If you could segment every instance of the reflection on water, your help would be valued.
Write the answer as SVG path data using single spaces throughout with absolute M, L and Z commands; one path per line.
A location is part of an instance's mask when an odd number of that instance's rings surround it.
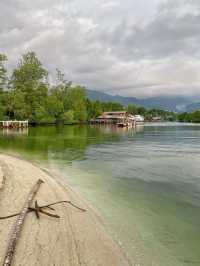
M 128 136 L 132 136 L 139 130 L 139 126 L 137 129 L 131 128 L 121 128 L 114 126 L 113 127 L 107 126 L 63 126 L 58 127 L 34 127 L 27 129 L 20 129 L 16 130 L 6 129 L 2 129 L 0 132 L 0 147 L 7 150 L 25 153 L 28 156 L 35 156 L 45 160 L 49 159 L 53 157 L 58 158 L 66 160 L 70 162 L 76 159 L 80 160 L 84 158 L 84 153 L 87 148 L 91 145 L 113 142 L 117 142 L 124 137 Z
M 117 134 L 122 136 L 133 135 L 138 132 L 142 132 L 144 130 L 144 126 L 143 124 L 139 124 L 135 127 L 119 127 L 115 125 L 110 125 L 94 124 L 96 125 L 91 125 L 90 127 L 98 130 L 105 134 Z
M 149 124 L 132 129 L 103 126 L 76 126 L 54 127 L 43 127 L 29 128 L 28 134 L 0 134 L 0 150 L 20 153 L 30 159 L 40 161 L 54 171 L 59 172 L 59 176 L 69 183 L 77 190 L 94 206 L 104 219 L 106 225 L 123 245 L 131 258 L 132 262 L 139 265 L 177 266 L 188 265 L 200 265 L 200 151 L 200 125 L 163 124 Z
M 13 127 L 13 129 L 7 128 L 3 128 L 0 130 L 0 134 L 5 135 L 10 135 L 10 136 L 14 135 L 12 136 L 17 135 L 26 135 L 27 137 L 28 133 L 28 128 L 18 128 L 14 129 Z

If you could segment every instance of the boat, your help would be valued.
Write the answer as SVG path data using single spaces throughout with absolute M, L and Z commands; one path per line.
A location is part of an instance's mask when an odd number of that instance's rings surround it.
M 116 124 L 118 125 L 116 126 L 121 127 L 133 127 L 133 124 L 129 122 L 120 122 Z
M 134 116 L 136 123 L 143 123 L 144 121 L 144 117 L 140 115 L 134 115 Z

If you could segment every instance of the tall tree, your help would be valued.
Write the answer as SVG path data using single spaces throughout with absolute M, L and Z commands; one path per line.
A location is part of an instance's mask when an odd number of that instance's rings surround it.
M 23 94 L 24 103 L 28 106 L 28 110 L 26 111 L 27 117 L 30 121 L 33 121 L 36 110 L 42 103 L 47 96 L 48 88 L 47 79 L 48 73 L 46 69 L 42 65 L 42 64 L 34 52 L 27 52 L 22 58 L 17 68 L 13 72 L 11 79 L 11 88 L 18 92 L 15 95 Z
M 41 82 L 46 83 L 47 76 L 48 74 L 47 70 L 43 68 L 42 64 L 34 52 L 27 52 L 29 53 L 23 55 L 17 68 L 13 71 L 12 80 L 13 85 L 15 89 L 26 92 L 30 92 L 33 90 L 37 89 Z
M 68 90 L 67 95 L 64 102 L 64 106 L 65 110 L 73 110 L 74 112 L 74 119 L 77 121 L 82 121 L 80 122 L 86 121 L 87 117 L 86 102 L 86 92 L 84 88 L 80 86 L 75 86 L 77 87 L 72 87 Z
M 7 59 L 6 55 L 2 54 L 0 54 L 0 92 L 4 90 L 7 82 L 7 71 L 4 64 Z
M 51 94 L 55 96 L 59 101 L 64 101 L 67 95 L 68 89 L 71 87 L 72 83 L 73 82 L 69 81 L 65 78 L 65 74 L 63 73 L 58 69 L 56 69 L 56 87 L 55 85 L 52 89 L 51 87 Z

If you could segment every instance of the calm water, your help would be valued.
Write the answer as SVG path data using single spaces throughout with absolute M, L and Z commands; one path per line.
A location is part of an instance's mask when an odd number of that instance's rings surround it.
M 27 131 L 20 134 L 2 131 L 0 135 L 0 149 L 6 152 L 17 153 L 29 159 L 39 162 L 59 174 L 60 178 L 65 180 L 88 201 L 91 206 L 100 214 L 104 223 L 116 239 L 120 242 L 127 252 L 133 265 L 159 265 L 163 266 L 200 265 L 200 126 L 195 125 L 163 124 L 150 124 L 143 127 L 138 127 L 136 131 L 106 127 L 72 126 L 61 127 L 31 128 Z

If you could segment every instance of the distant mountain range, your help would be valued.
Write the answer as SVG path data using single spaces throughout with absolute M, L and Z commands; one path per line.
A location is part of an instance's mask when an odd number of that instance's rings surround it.
M 185 111 L 189 112 L 194 111 L 200 109 L 200 97 L 193 97 L 171 96 L 162 96 L 152 97 L 141 99 L 133 97 L 127 97 L 116 95 L 112 95 L 92 90 L 87 90 L 88 98 L 92 100 L 97 100 L 107 102 L 109 101 L 118 102 L 126 106 L 130 104 L 133 104 L 143 106 L 147 108 L 158 108 L 170 111 L 179 112 L 185 112 Z

